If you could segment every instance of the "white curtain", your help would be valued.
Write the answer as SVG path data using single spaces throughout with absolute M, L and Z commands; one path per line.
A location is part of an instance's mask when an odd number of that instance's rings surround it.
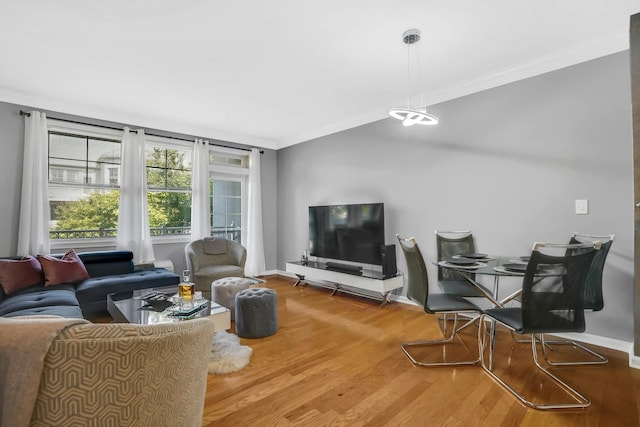
M 247 250 L 247 255 L 245 267 L 245 275 L 250 276 L 255 276 L 265 272 L 265 259 L 263 237 L 262 209 L 261 190 L 260 151 L 255 148 L 251 150 L 249 166 L 248 199 Z
M 50 250 L 49 239 L 49 219 L 48 180 L 48 135 L 46 115 L 44 112 L 32 111 L 25 118 L 24 149 L 22 185 L 22 192 L 18 236 L 17 256 L 47 254 Z
M 209 187 L 209 146 L 208 141 L 196 138 L 193 151 L 191 184 L 192 192 L 191 215 L 191 240 L 197 240 L 211 235 L 210 216 Z
M 145 263 L 154 261 L 155 257 L 150 235 L 147 203 L 145 155 L 145 132 L 141 129 L 134 133 L 130 132 L 129 128 L 125 127 L 122 142 L 122 152 L 121 175 L 117 241 L 116 245 L 117 249 L 133 251 L 135 263 Z

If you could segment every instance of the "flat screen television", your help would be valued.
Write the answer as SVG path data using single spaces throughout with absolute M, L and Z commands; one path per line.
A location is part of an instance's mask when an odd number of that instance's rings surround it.
M 323 206 L 309 206 L 309 243 L 310 255 L 316 257 L 379 265 L 381 264 L 381 247 L 385 242 L 384 217 L 384 203 L 369 203 L 367 204 L 350 204 Z

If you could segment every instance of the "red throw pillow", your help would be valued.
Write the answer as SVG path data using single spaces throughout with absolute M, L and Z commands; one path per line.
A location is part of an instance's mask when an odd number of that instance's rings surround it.
M 30 256 L 26 256 L 19 260 L 0 260 L 0 285 L 6 295 L 10 295 L 21 289 L 38 283 L 42 281 L 42 270 L 40 265 L 34 257 Z
M 75 283 L 81 281 L 90 277 L 83 263 L 72 248 L 65 253 L 61 259 L 44 255 L 37 255 L 39 261 L 42 267 L 45 279 L 45 286 L 49 286 L 67 283 Z

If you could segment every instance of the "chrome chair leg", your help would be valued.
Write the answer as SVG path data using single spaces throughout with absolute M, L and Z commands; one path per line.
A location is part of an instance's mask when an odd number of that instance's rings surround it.
M 587 347 L 582 344 L 572 340 L 564 340 L 560 339 L 546 340 L 543 333 L 540 340 L 542 344 L 543 356 L 547 364 L 554 366 L 563 366 L 586 365 L 599 365 L 608 363 L 608 359 L 604 356 Z M 554 345 L 569 345 L 578 348 L 594 357 L 596 360 L 588 360 L 568 361 L 562 362 L 556 361 L 552 361 L 547 353 L 547 349 L 553 350 Z
M 429 340 L 404 343 L 401 346 L 402 351 L 413 364 L 417 366 L 429 367 L 446 366 L 471 365 L 477 364 L 479 361 L 479 356 L 472 360 L 455 361 L 449 362 L 445 361 L 441 362 L 427 362 L 418 360 L 409 352 L 409 348 L 414 347 L 436 345 L 446 345 L 452 342 L 459 328 L 457 327 L 458 321 L 458 317 L 457 313 L 453 313 L 453 325 L 450 329 L 446 327 L 447 323 L 445 319 L 443 332 L 444 338 L 440 340 Z M 460 340 L 464 348 L 470 353 L 470 352 L 462 340 Z
M 569 396 L 573 399 L 574 403 L 536 403 L 526 398 L 524 395 L 517 391 L 495 373 L 493 367 L 493 357 L 494 345 L 491 341 L 489 345 L 489 365 L 485 360 L 485 351 L 487 335 L 482 329 L 486 329 L 484 316 L 481 316 L 478 332 L 478 338 L 480 365 L 487 374 L 515 397 L 523 404 L 532 408 L 542 410 L 558 409 L 585 408 L 590 405 L 590 400 L 576 390 L 540 364 L 537 351 L 537 343 L 543 344 L 541 340 L 535 334 L 531 334 L 532 355 L 535 365 L 542 373 L 546 375 Z M 489 340 L 493 339 L 490 333 Z M 492 324 L 497 323 L 492 320 Z
M 578 342 L 571 340 L 555 339 L 549 340 L 545 339 L 544 334 L 541 334 L 540 342 L 542 343 L 543 355 L 545 362 L 551 366 L 566 366 L 589 365 L 599 365 L 608 363 L 608 359 L 604 356 Z M 594 357 L 596 359 L 589 360 L 567 361 L 564 362 L 554 361 L 549 357 L 550 353 L 555 345 L 570 345 L 577 348 Z M 518 343 L 524 343 L 528 344 L 532 341 L 517 338 L 515 332 L 511 331 L 511 334 L 514 341 Z

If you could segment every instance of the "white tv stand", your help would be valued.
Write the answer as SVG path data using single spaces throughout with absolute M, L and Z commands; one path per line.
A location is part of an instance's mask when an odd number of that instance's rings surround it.
M 293 285 L 296 286 L 304 282 L 307 276 L 311 279 L 325 282 L 326 283 L 318 282 L 319 285 L 324 286 L 333 290 L 332 295 L 338 292 L 342 292 L 374 299 L 381 300 L 381 307 L 390 302 L 390 293 L 395 289 L 403 288 L 403 276 L 398 275 L 388 278 L 383 278 L 382 273 L 377 271 L 367 270 L 363 270 L 361 275 L 329 269 L 328 270 L 325 263 L 312 261 L 304 262 L 297 261 L 286 263 L 286 271 L 294 274 L 298 277 L 298 281 Z

